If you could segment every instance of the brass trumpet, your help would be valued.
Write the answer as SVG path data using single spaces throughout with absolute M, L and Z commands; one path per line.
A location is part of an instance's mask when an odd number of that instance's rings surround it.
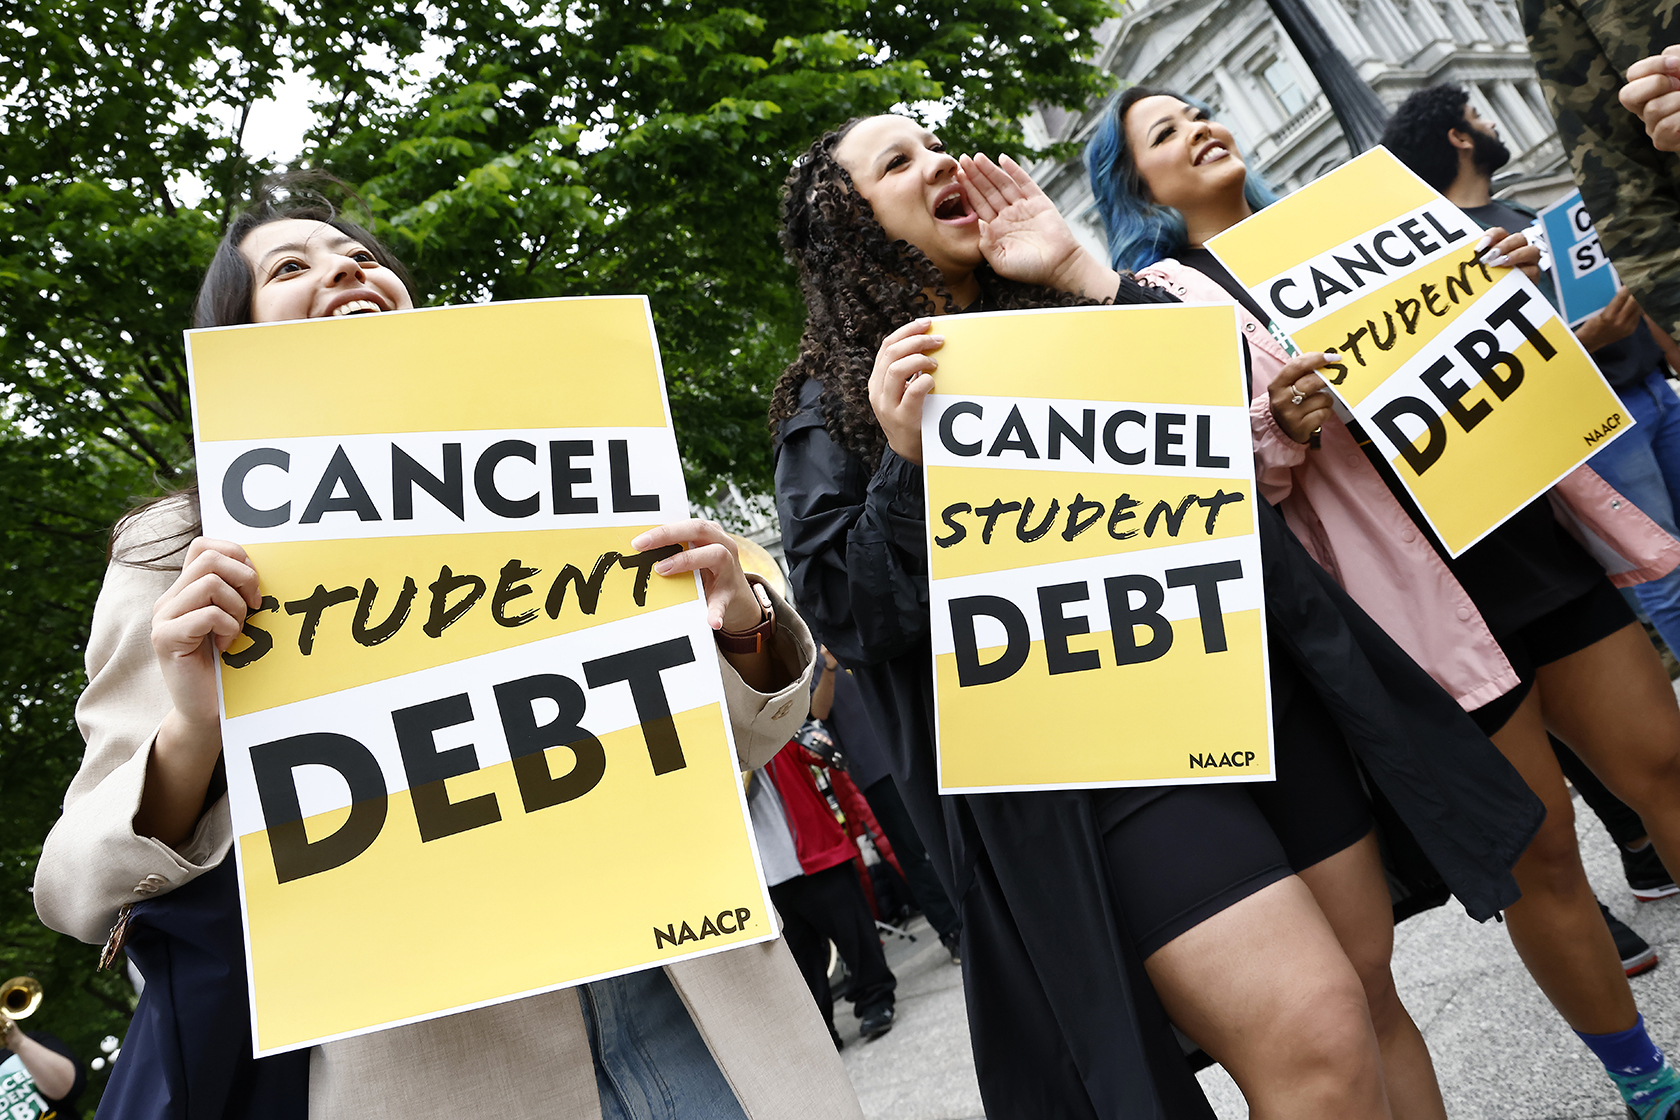
M 44 994 L 41 984 L 32 977 L 20 976 L 7 980 L 0 988 L 0 1016 L 13 1021 L 24 1019 L 33 1014 L 41 1004 Z

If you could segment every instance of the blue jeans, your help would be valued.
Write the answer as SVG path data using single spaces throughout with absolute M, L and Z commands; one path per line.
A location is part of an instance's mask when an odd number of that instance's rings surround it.
M 1617 391 L 1636 423 L 1632 429 L 1590 459 L 1589 465 L 1669 534 L 1680 537 L 1676 522 L 1676 506 L 1680 504 L 1680 401 L 1660 372 L 1654 372 L 1638 385 Z M 1669 648 L 1680 655 L 1680 568 L 1661 579 L 1641 584 L 1632 589 L 1639 604 Z
M 578 992 L 593 1057 L 603 1120 L 746 1120 L 745 1114 L 662 967 L 582 985 Z

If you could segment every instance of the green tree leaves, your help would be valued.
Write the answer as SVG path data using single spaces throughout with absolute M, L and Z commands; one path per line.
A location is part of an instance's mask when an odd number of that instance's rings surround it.
M 35 972 L 49 987 L 40 1021 L 91 1056 L 99 1036 L 122 1032 L 122 981 L 91 975 L 93 951 L 47 933 L 28 914 L 27 885 L 39 847 L 82 750 L 72 717 L 87 618 L 103 571 L 103 532 L 131 499 L 191 480 L 190 413 L 181 341 L 198 281 L 226 224 L 269 165 L 246 152 L 252 110 L 290 71 L 309 76 L 322 92 L 300 164 L 329 170 L 356 186 L 376 230 L 414 270 L 425 303 L 647 292 L 653 304 L 681 446 L 698 496 L 729 479 L 751 494 L 769 490 L 771 463 L 765 413 L 769 386 L 793 352 L 804 317 L 793 274 L 777 247 L 778 190 L 792 159 L 827 127 L 901 105 L 937 103 L 941 133 L 954 149 L 1021 150 L 1017 122 L 1035 101 L 1081 107 L 1100 90 L 1101 76 L 1078 57 L 1112 0 L 736 0 L 455 0 L 451 3 L 206 0 L 19 0 L 0 14 L 0 590 L 0 679 L 6 724 L 0 746 L 0 974 Z

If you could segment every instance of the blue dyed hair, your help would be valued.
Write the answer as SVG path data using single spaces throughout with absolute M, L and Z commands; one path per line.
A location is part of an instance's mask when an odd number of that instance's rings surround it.
M 1126 140 L 1123 117 L 1136 102 L 1151 96 L 1172 96 L 1211 115 L 1210 107 L 1196 98 L 1134 85 L 1113 97 L 1084 153 L 1098 210 L 1106 228 L 1112 266 L 1135 272 L 1181 251 L 1188 245 L 1185 219 L 1178 210 L 1151 201 Z M 1255 169 L 1247 169 L 1243 194 L 1251 209 L 1258 211 L 1276 201 L 1279 197 Z

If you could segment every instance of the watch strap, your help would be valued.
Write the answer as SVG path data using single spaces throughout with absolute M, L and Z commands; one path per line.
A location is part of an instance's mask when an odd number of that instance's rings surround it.
M 744 655 L 756 654 L 767 646 L 774 632 L 775 624 L 775 615 L 767 593 L 760 584 L 752 583 L 752 587 L 762 611 L 762 617 L 757 625 L 746 631 L 732 631 L 728 629 L 718 629 L 714 634 L 718 647 L 725 652 Z

